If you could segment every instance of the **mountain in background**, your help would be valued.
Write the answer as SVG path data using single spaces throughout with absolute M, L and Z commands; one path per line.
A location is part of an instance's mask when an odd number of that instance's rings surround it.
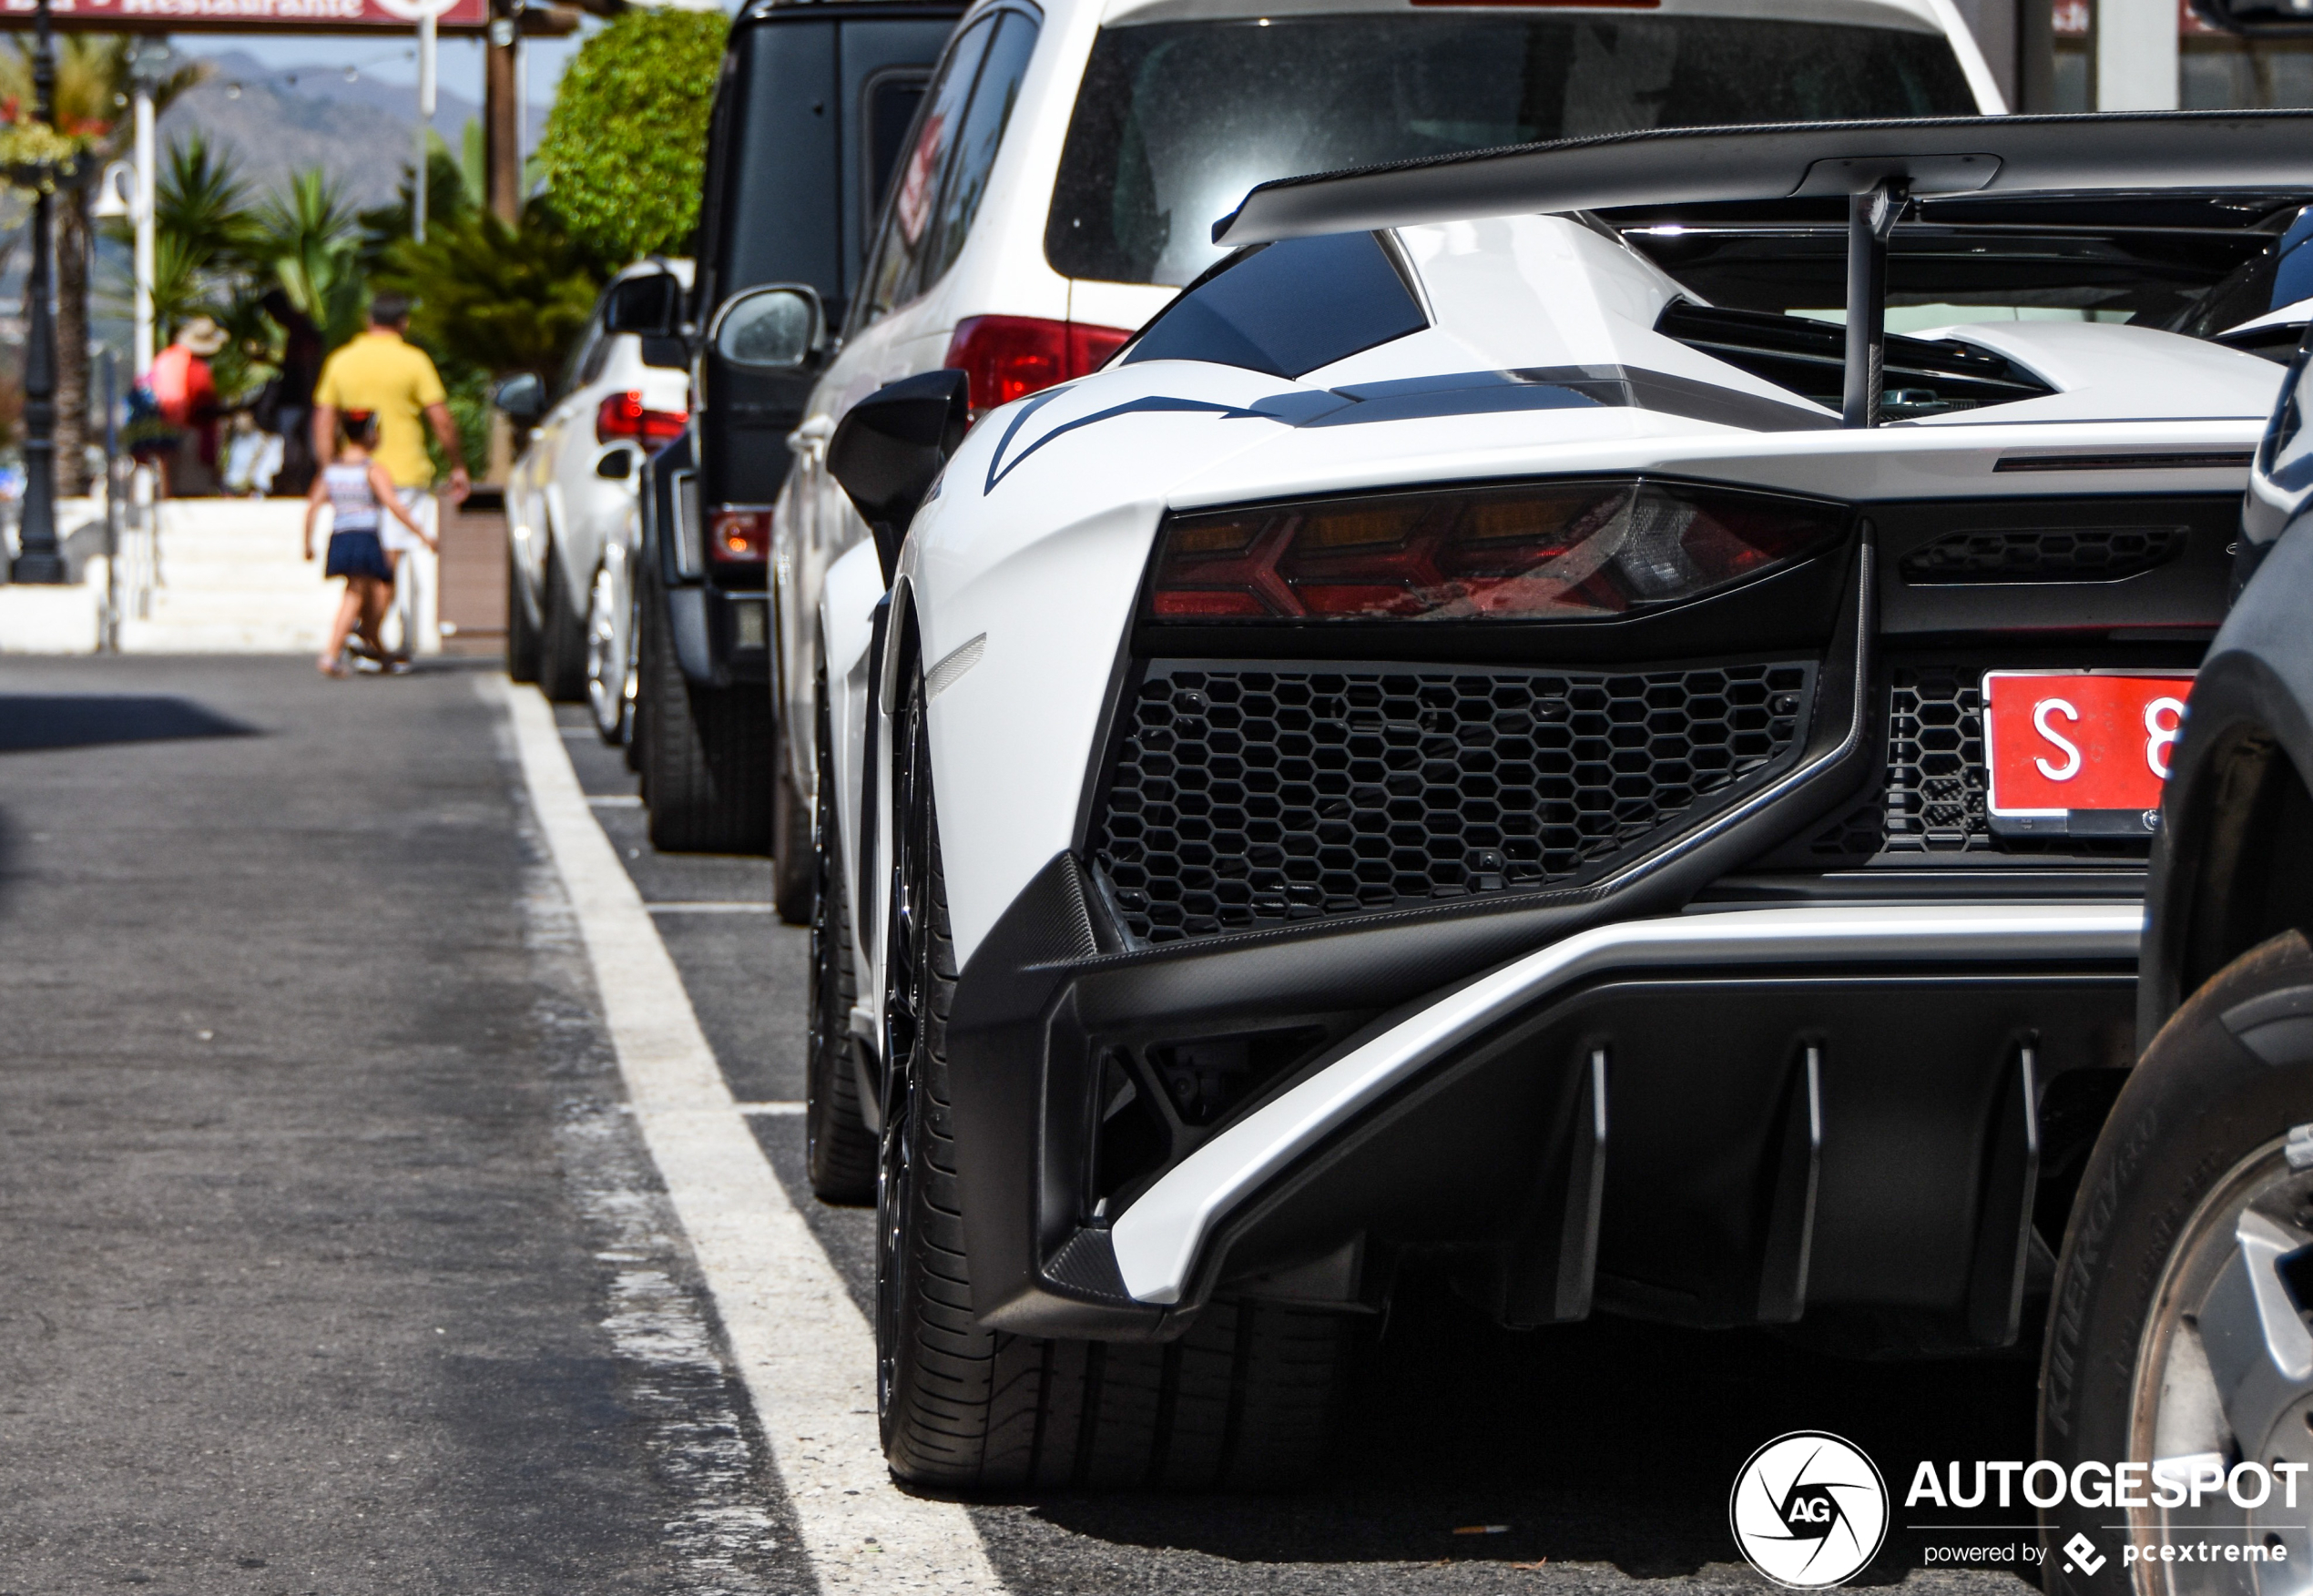
M 359 76 L 348 82 L 344 67 L 320 64 L 283 68 L 268 67 L 246 53 L 235 51 L 206 56 L 214 65 L 209 80 L 180 97 L 160 117 L 156 129 L 162 149 L 192 130 L 231 150 L 253 197 L 281 188 L 297 172 L 318 166 L 341 184 L 346 198 L 358 208 L 391 201 L 413 158 L 416 113 L 414 89 Z M 453 155 L 460 149 L 464 127 L 482 109 L 473 101 L 445 90 L 438 92 L 433 127 Z M 535 148 L 544 128 L 545 106 L 529 107 L 527 148 Z

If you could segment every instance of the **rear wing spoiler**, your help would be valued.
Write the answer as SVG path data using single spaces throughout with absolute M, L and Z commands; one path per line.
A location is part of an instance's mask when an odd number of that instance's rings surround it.
M 1850 200 L 1844 421 L 1849 427 L 1878 425 L 1883 352 L 1887 237 L 1912 196 L 2296 188 L 2313 182 L 2313 110 L 2274 110 L 1989 117 L 1648 130 L 1505 147 L 1271 181 L 1251 190 L 1235 212 L 1213 225 L 1214 243 L 1228 247 L 1432 222 L 1640 206 L 1845 196 Z

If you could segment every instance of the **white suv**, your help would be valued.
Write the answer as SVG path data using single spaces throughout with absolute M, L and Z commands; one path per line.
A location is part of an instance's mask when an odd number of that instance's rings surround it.
M 643 457 L 680 434 L 687 421 L 688 377 L 682 341 L 606 331 L 603 310 L 618 281 L 670 269 L 688 290 L 691 262 L 657 260 L 627 268 L 606 292 L 576 344 L 551 395 L 536 377 L 517 377 L 500 386 L 494 402 L 528 438 L 508 477 L 504 497 L 509 539 L 507 659 L 513 679 L 537 682 L 550 700 L 588 701 L 600 734 L 614 743 L 624 740 L 631 720 L 632 584 L 637 473 Z
M 820 629 L 815 617 L 827 568 L 869 532 L 824 466 L 827 442 L 849 408 L 889 381 L 946 366 L 968 372 L 973 414 L 1095 369 L 1221 254 L 1209 231 L 1258 183 L 1280 177 L 1512 144 L 1650 127 L 2004 111 L 1991 73 L 1950 0 L 1819 0 L 1788 22 L 1752 0 L 1662 0 L 1646 9 L 1512 10 L 1475 0 L 985 0 L 960 22 L 916 119 L 841 348 L 812 391 L 772 525 L 777 694 L 787 776 L 799 795 L 815 791 L 811 743 Z

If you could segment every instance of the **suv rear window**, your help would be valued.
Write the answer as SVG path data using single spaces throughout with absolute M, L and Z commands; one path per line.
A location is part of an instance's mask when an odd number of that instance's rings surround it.
M 1253 186 L 1271 178 L 1493 147 L 1659 127 L 1975 114 L 1977 107 L 1951 45 L 1939 35 L 1851 25 L 1698 16 L 1620 18 L 1358 15 L 1125 25 L 1102 30 L 1090 58 L 1061 161 L 1046 235 L 1047 259 L 1062 275 L 1117 281 L 1184 285 L 1218 258 L 1208 231 Z

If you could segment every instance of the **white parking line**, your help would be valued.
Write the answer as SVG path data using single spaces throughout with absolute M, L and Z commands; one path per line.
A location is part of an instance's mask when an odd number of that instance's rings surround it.
M 589 805 L 596 808 L 619 808 L 642 807 L 643 799 L 637 794 L 590 795 L 586 800 Z
M 707 914 L 771 913 L 774 906 L 769 903 L 747 901 L 721 901 L 674 900 L 645 903 L 645 907 L 651 914 L 683 913 L 702 913 Z
M 872 1337 L 847 1290 L 769 1168 L 708 1049 L 679 977 L 632 881 L 592 816 L 545 700 L 494 676 L 477 684 L 505 705 L 535 810 L 582 930 L 630 1103 L 716 1304 L 823 1589 L 834 1591 L 1002 1591 L 972 1522 L 961 1506 L 903 1495 L 889 1480 L 876 1430 Z
M 800 1115 L 806 1112 L 806 1103 L 795 1101 L 738 1102 L 734 1105 L 736 1112 L 747 1116 L 779 1116 Z

